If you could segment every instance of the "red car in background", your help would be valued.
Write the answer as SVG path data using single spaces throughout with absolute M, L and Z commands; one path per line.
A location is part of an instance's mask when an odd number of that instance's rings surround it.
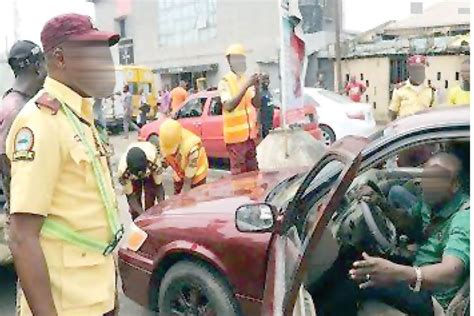
M 223 138 L 223 128 L 222 103 L 217 91 L 206 91 L 192 95 L 182 104 L 177 112 L 172 117 L 180 122 L 184 127 L 199 136 L 202 140 L 208 156 L 214 158 L 228 158 L 228 155 Z M 286 118 L 290 125 L 302 125 L 305 130 L 318 140 L 322 140 L 322 134 L 318 124 L 318 119 L 315 106 L 307 105 L 302 109 L 288 110 Z M 162 123 L 167 118 L 163 117 L 140 128 L 139 139 L 143 141 L 149 140 L 151 136 L 155 135 L 159 137 L 159 129 Z M 278 107 L 275 107 L 274 120 L 274 127 L 280 127 L 280 117 L 281 113 Z

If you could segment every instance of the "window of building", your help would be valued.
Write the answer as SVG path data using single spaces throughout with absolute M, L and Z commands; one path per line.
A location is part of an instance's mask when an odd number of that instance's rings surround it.
M 360 80 L 363 81 L 364 81 L 364 75 L 362 72 L 360 75 Z
M 448 89 L 449 85 L 449 84 L 448 80 L 445 80 L 445 89 Z
M 369 102 L 369 97 L 366 93 L 365 98 L 366 98 L 366 102 Z
M 375 101 L 373 103 L 373 110 L 374 108 L 375 110 L 377 105 Z
M 366 80 L 366 88 L 370 87 L 369 86 L 369 80 Z
M 458 81 L 459 81 L 460 77 L 460 73 L 459 72 L 455 72 L 455 80 Z
M 431 80 L 428 80 L 428 85 L 432 86 L 431 85 Z
M 124 17 L 116 20 L 118 33 L 119 33 L 121 38 L 125 38 L 127 37 L 126 26 L 126 18 Z
M 157 2 L 158 4 L 158 40 L 160 46 L 178 46 L 190 43 L 200 42 L 204 42 L 217 36 L 217 21 L 216 12 L 217 0 L 197 0 L 193 1 L 185 0 L 161 0 Z
M 437 72 L 437 80 L 441 80 L 441 72 Z

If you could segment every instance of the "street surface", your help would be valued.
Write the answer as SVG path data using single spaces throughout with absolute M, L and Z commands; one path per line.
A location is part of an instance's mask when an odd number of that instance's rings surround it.
M 12 267 L 0 268 L 0 316 L 15 316 L 15 275 Z M 119 288 L 120 315 L 127 316 L 131 315 L 138 316 L 145 316 L 152 315 L 152 313 L 131 301 L 123 294 L 121 288 Z M 128 141 L 122 136 L 114 136 L 110 139 L 114 147 L 114 155 L 111 161 L 114 172 L 116 171 L 121 154 L 124 152 L 130 143 L 137 139 L 137 133 L 131 133 Z M 120 186 L 117 183 L 117 179 L 113 179 L 116 181 L 119 208 L 122 221 L 127 229 L 130 225 L 131 221 L 127 206 L 126 197 L 121 192 Z M 222 170 L 216 163 L 211 170 L 208 177 L 208 182 L 212 182 L 229 174 L 228 171 Z M 168 196 L 173 193 L 173 183 L 171 173 L 168 169 L 164 178 L 165 191 Z

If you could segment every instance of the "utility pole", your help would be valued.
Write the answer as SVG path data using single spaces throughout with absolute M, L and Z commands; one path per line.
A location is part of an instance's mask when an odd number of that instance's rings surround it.
M 342 80 L 341 57 L 341 50 L 340 35 L 341 29 L 340 31 L 341 21 L 340 11 L 341 5 L 340 0 L 334 0 L 335 2 L 334 14 L 335 28 L 335 44 L 336 66 L 336 73 L 337 87 L 337 91 L 338 93 L 342 91 L 343 87 L 342 86 Z

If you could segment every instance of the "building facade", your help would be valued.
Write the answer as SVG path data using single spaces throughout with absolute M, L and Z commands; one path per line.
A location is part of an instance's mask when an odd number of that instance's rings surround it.
M 230 0 L 221 1 L 215 0 L 152 0 L 148 1 L 130 0 L 93 0 L 96 11 L 96 24 L 103 29 L 113 29 L 122 34 L 122 40 L 114 51 L 116 63 L 132 63 L 149 67 L 155 71 L 158 87 L 175 86 L 179 80 L 184 80 L 196 89 L 196 79 L 206 77 L 208 87 L 215 87 L 224 74 L 229 71 L 224 53 L 229 44 L 240 42 L 248 49 L 248 73 L 257 71 L 269 73 L 271 81 L 271 89 L 279 88 L 278 62 L 279 44 L 279 1 L 273 0 L 246 1 Z M 331 1 L 323 0 L 300 0 L 300 7 L 303 18 L 308 20 L 302 25 L 307 33 L 314 34 L 333 27 Z M 309 37 L 310 42 L 321 43 L 321 38 Z

